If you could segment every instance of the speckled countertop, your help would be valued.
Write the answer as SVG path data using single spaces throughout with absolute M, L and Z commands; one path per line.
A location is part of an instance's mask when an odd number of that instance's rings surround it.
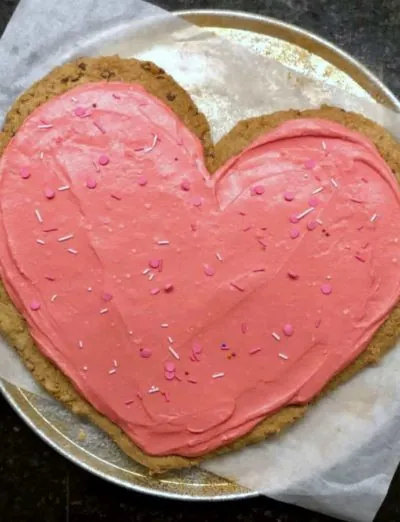
M 192 504 L 156 499 L 133 493 L 109 484 L 88 474 L 58 455 L 38 438 L 15 414 L 2 398 L 0 400 L 0 520 L 18 522 L 35 520 L 77 522 L 88 520 L 116 520 L 150 522 L 168 522 L 177 521 L 208 522 L 223 520 L 235 521 L 316 522 L 334 522 L 334 519 L 264 498 L 236 502 Z M 395 94 L 400 95 L 400 0 L 267 0 L 221 0 L 213 2 L 209 0 L 163 0 L 156 3 L 168 9 L 213 8 L 245 10 L 278 18 L 310 30 L 330 40 L 355 56 L 379 76 Z M 400 503 L 397 492 L 400 487 L 400 475 L 398 471 L 387 498 L 377 517 L 375 522 L 398 522 L 400 518 Z M 19 0 L 0 0 L 0 31 L 1 35 Z

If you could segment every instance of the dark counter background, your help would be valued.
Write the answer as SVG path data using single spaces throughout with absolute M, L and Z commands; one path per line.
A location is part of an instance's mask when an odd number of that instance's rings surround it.
M 214 522 L 225 520 L 229 522 L 263 521 L 270 522 L 334 522 L 335 519 L 263 498 L 235 502 L 199 504 L 162 500 L 127 491 L 105 482 L 78 468 L 53 451 L 34 434 L 16 415 L 4 400 L 0 397 L 0 521 L 15 522 L 38 520 L 45 522 L 79 522 L 89 520 L 156 522 L 188 521 L 193 522 Z M 159 5 L 167 9 L 220 8 L 250 11 L 278 18 L 310 30 L 332 41 L 352 54 L 372 70 L 400 97 L 400 0 L 268 0 L 220 0 L 216 2 L 196 0 L 158 0 Z M 376 522 L 400 522 L 400 473 L 397 473 L 387 497 L 377 517 Z M 19 0 L 0 0 L 0 36 L 3 31 Z

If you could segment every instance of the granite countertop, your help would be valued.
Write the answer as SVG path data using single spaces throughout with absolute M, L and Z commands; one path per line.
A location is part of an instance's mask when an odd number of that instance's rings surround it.
M 98 520 L 132 520 L 144 522 L 200 521 L 209 522 L 223 520 L 235 521 L 318 522 L 334 522 L 335 519 L 263 498 L 236 502 L 192 504 L 153 498 L 131 492 L 107 483 L 87 473 L 60 456 L 39 439 L 15 414 L 4 400 L 0 397 L 0 519 L 19 522 L 32 520 L 78 522 L 94 517 Z M 272 0 L 266 2 L 259 0 L 221 0 L 214 2 L 207 0 L 161 0 L 158 4 L 168 9 L 210 8 L 241 9 L 275 17 L 313 31 L 339 45 L 367 65 L 400 97 L 400 0 L 361 0 L 346 2 L 342 0 Z M 377 517 L 375 522 L 394 522 L 400 520 L 400 504 L 397 493 L 400 486 L 400 472 L 398 472 L 387 497 Z M 0 35 L 4 29 L 19 0 L 0 0 Z

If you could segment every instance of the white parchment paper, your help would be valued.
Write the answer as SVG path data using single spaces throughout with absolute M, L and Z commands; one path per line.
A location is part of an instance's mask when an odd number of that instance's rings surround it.
M 122 56 L 150 59 L 165 69 L 190 93 L 211 124 L 214 139 L 218 139 L 241 119 L 282 109 L 318 107 L 323 102 L 361 113 L 382 124 L 400 139 L 400 116 L 379 105 L 298 75 L 282 65 L 180 20 L 160 9 L 139 0 L 67 0 L 56 2 L 52 0 L 22 0 L 0 43 L 0 124 L 6 111 L 16 96 L 53 67 L 79 55 L 118 54 Z M 400 458 L 400 383 L 397 378 L 400 370 L 400 349 L 395 349 L 387 356 L 378 367 L 367 369 L 324 399 L 302 420 L 279 436 L 232 454 L 206 462 L 204 467 L 270 497 L 302 506 L 350 521 L 371 522 L 383 499 Z M 40 392 L 38 387 L 11 350 L 3 342 L 0 346 L 0 376 L 29 390 Z

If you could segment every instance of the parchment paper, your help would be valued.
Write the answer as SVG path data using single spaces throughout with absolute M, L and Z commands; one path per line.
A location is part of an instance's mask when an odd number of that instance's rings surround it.
M 0 122 L 13 99 L 33 82 L 55 66 L 79 55 L 115 54 L 152 60 L 167 70 L 191 95 L 210 121 L 214 139 L 218 139 L 240 119 L 282 109 L 314 107 L 327 103 L 362 113 L 382 124 L 400 139 L 400 116 L 376 104 L 298 75 L 276 62 L 186 23 L 158 8 L 139 0 L 73 0 L 56 3 L 52 0 L 22 0 L 0 43 Z M 400 369 L 400 349 L 394 349 L 377 368 L 368 369 L 324 399 L 302 420 L 282 434 L 260 444 L 206 463 L 204 467 L 270 497 L 302 506 L 350 521 L 371 522 L 383 499 L 400 458 L 400 384 L 397 379 Z M 40 393 L 38 387 L 10 349 L 2 342 L 0 348 L 0 375 L 11 382 Z

